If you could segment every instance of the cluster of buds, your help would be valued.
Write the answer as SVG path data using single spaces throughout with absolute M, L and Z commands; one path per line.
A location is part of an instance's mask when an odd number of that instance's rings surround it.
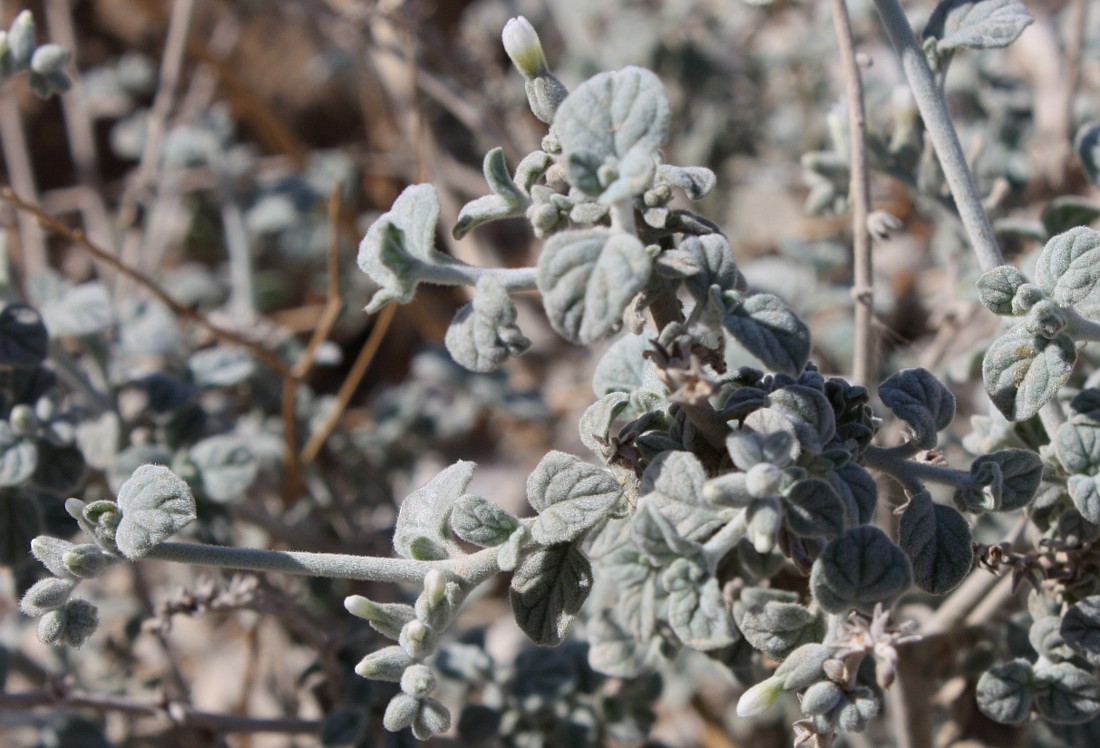
M 29 85 L 43 99 L 55 93 L 62 93 L 70 88 L 71 82 L 64 70 L 70 56 L 70 52 L 55 44 L 36 45 L 35 19 L 29 10 L 24 10 L 18 14 L 8 31 L 0 31 L 0 83 L 23 71 L 29 71 Z

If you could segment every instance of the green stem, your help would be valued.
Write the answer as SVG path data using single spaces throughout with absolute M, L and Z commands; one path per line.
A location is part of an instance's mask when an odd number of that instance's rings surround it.
M 172 542 L 164 542 L 153 548 L 145 557 L 194 565 L 203 565 L 253 571 L 384 582 L 422 583 L 427 572 L 435 568 L 449 571 L 463 578 L 467 589 L 472 589 L 499 571 L 496 548 L 487 548 L 467 556 L 439 561 L 429 561 L 322 553 L 267 550 Z
M 1074 340 L 1084 342 L 1089 341 L 1093 342 L 1100 341 L 1100 323 L 1095 322 L 1082 316 L 1074 309 L 1068 306 L 1063 306 L 1062 311 L 1067 317 L 1068 324 L 1066 330 Z
M 983 208 L 981 197 L 971 174 L 962 148 L 948 112 L 946 102 L 898 0 L 875 0 L 875 4 L 886 28 L 888 35 L 900 58 L 903 71 L 909 83 L 929 137 L 937 154 L 967 234 L 983 271 L 1005 264 L 991 226 Z

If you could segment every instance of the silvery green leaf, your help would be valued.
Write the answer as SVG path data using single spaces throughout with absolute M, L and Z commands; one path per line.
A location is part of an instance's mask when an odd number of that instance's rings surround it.
M 761 607 L 747 611 L 738 624 L 744 638 L 756 649 L 777 660 L 784 660 L 797 648 L 804 644 L 821 641 L 825 634 L 824 616 L 796 603 L 778 601 L 768 601 Z
M 434 249 L 435 235 L 440 209 L 439 199 L 434 187 L 428 184 L 408 186 L 396 200 L 390 210 L 378 218 L 371 226 L 359 246 L 358 265 L 380 287 L 367 307 L 368 313 L 376 312 L 392 300 L 404 304 L 412 300 L 421 268 L 426 265 L 454 263 L 452 259 Z
M 205 493 L 212 499 L 219 502 L 227 502 L 240 499 L 251 486 L 259 472 L 259 462 L 246 438 L 233 434 L 226 434 L 210 437 L 194 445 L 189 451 L 188 456 L 198 469 Z
M 820 715 L 833 711 L 845 698 L 845 691 L 840 685 L 830 680 L 822 680 L 810 686 L 803 695 L 800 704 L 802 713 L 806 715 Z
M 521 355 L 531 347 L 531 341 L 524 336 L 516 324 L 517 310 L 510 296 L 499 282 L 490 276 L 486 276 L 478 281 L 475 298 L 460 309 L 445 335 L 445 345 L 455 362 L 474 372 L 485 373 L 497 370 L 504 364 L 508 357 Z
M 36 468 L 30 480 L 39 489 L 56 494 L 68 494 L 76 490 L 85 479 L 86 465 L 82 451 L 75 445 L 56 445 L 45 439 L 40 439 L 36 446 L 38 456 Z
M 841 468 L 829 472 L 828 479 L 847 506 L 855 524 L 867 524 L 874 515 L 878 497 L 877 485 L 873 477 L 862 466 L 851 462 Z
M 1067 472 L 1074 474 L 1083 474 L 1094 475 L 1100 472 L 1100 423 L 1080 416 L 1074 416 L 1068 421 L 1062 424 L 1055 433 L 1054 444 L 1058 459 Z
M 523 547 L 527 541 L 529 534 L 525 527 L 520 526 L 500 546 L 497 555 L 497 565 L 503 573 L 513 571 L 518 564 L 522 554 Z
M 658 659 L 655 642 L 641 642 L 619 624 L 612 615 L 605 611 L 598 617 L 588 623 L 586 633 L 590 642 L 588 653 L 588 662 L 593 669 L 608 676 L 622 678 L 635 678 L 653 670 Z
M 194 352 L 188 360 L 188 368 L 193 382 L 201 387 L 232 387 L 249 379 L 255 371 L 255 362 L 252 355 L 243 348 L 226 346 L 218 346 Z
M 621 487 L 610 471 L 589 464 L 572 455 L 558 451 L 550 451 L 539 463 L 529 477 L 527 483 L 527 497 L 530 503 L 539 513 L 530 529 L 532 537 L 538 542 L 545 545 L 570 541 L 605 517 L 620 499 Z
M 524 557 L 513 574 L 509 595 L 513 613 L 519 626 L 532 641 L 541 646 L 556 646 L 563 641 L 575 615 L 581 608 L 592 586 L 592 568 L 581 551 L 573 543 L 562 543 L 535 550 Z
M 452 231 L 453 238 L 460 239 L 477 226 L 489 221 L 524 215 L 530 203 L 528 196 L 517 186 L 508 173 L 503 149 L 498 147 L 491 150 L 486 154 L 483 164 L 483 171 L 486 181 L 493 193 L 466 204 L 461 210 Z
M 784 690 L 793 692 L 803 689 L 824 677 L 823 666 L 826 661 L 834 656 L 834 650 L 831 646 L 819 643 L 808 643 L 796 648 L 777 668 L 773 677 L 777 679 Z
M 1093 595 L 1078 601 L 1070 607 L 1061 620 L 1060 629 L 1061 634 L 1068 646 L 1094 666 L 1100 665 L 1100 595 Z
M 31 11 L 25 9 L 20 11 L 12 23 L 8 32 L 6 41 L 8 51 L 11 57 L 11 63 L 16 71 L 21 70 L 29 66 L 36 44 L 36 25 Z
M 626 334 L 620 335 L 609 347 L 599 361 L 594 372 L 592 384 L 594 392 L 599 397 L 615 392 L 630 393 L 647 385 L 654 377 L 647 376 L 647 370 L 652 369 L 654 365 L 642 356 L 650 346 L 650 338 L 644 335 Z
M 57 298 L 45 304 L 42 313 L 46 326 L 51 336 L 83 336 L 94 335 L 110 329 L 114 322 L 114 314 L 110 297 L 105 286 L 97 281 L 78 285 L 67 289 Z
M 716 185 L 717 179 L 713 171 L 704 167 L 682 167 L 662 164 L 657 167 L 654 183 L 658 185 L 664 184 L 682 189 L 691 201 L 701 199 L 710 193 Z
M 717 233 L 700 236 L 689 236 L 681 242 L 680 249 L 691 257 L 702 270 L 686 279 L 685 286 L 698 303 L 706 303 L 712 286 L 717 286 L 722 292 L 737 290 L 743 283 L 743 279 L 737 267 L 732 248 L 724 236 Z
M 1067 662 L 1056 663 L 1040 661 L 1033 667 L 1034 677 L 1034 705 L 1042 716 L 1053 723 L 1070 724 L 1086 722 L 1100 714 L 1100 681 L 1091 673 Z
M 1060 616 L 1056 614 L 1050 615 L 1041 615 L 1035 618 L 1028 632 L 1028 640 L 1034 650 L 1042 657 L 1054 662 L 1061 662 L 1070 660 L 1075 657 L 1075 652 L 1066 642 L 1060 630 L 1062 620 Z
M 949 426 L 955 415 L 955 396 L 930 372 L 922 368 L 903 369 L 890 376 L 880 385 L 879 396 L 882 402 L 899 418 L 907 423 L 913 430 L 917 444 L 926 450 L 935 447 L 938 440 L 938 432 Z
M 428 740 L 434 736 L 445 732 L 450 728 L 451 718 L 449 710 L 434 698 L 425 698 L 420 701 L 418 710 L 412 724 L 412 731 L 417 740 L 424 741 Z
M 907 555 L 878 528 L 873 526 L 859 526 L 850 529 L 827 545 L 813 565 L 810 584 L 814 597 L 824 610 L 831 613 L 843 613 L 853 608 L 869 614 L 879 602 L 888 607 L 912 585 L 912 570 Z
M 33 368 L 42 363 L 48 351 L 49 337 L 41 316 L 35 309 L 25 304 L 13 303 L 7 305 L 0 313 L 0 366 L 19 368 Z
M 1035 267 L 1036 282 L 1051 299 L 1059 304 L 1072 305 L 1088 297 L 1100 280 L 1100 232 L 1086 227 L 1075 227 L 1050 239 L 1040 254 Z
M 118 494 L 118 506 L 122 513 L 122 518 L 116 532 L 115 541 L 118 548 L 125 556 L 132 559 L 141 557 L 158 544 L 197 518 L 195 501 L 186 482 L 164 467 L 144 464 L 120 487 Z
M 703 497 L 703 485 L 707 479 L 706 471 L 696 456 L 688 452 L 680 451 L 668 451 L 657 456 L 643 474 L 638 493 L 642 496 L 653 495 L 652 501 L 660 511 L 661 515 L 671 522 L 680 536 L 695 541 L 705 540 L 732 518 L 734 510 L 717 510 L 709 505 Z
M 937 51 L 948 51 L 963 47 L 979 49 L 1003 48 L 1015 41 L 1025 29 L 1034 20 L 1020 0 L 941 0 L 929 18 L 923 36 L 937 38 Z
M 623 392 L 611 392 L 598 400 L 586 409 L 579 422 L 580 437 L 583 444 L 606 461 L 614 456 L 614 448 L 610 443 L 612 426 L 630 404 L 630 396 Z
M 551 155 L 543 151 L 533 151 L 523 158 L 517 166 L 514 179 L 515 183 L 525 195 L 530 195 L 532 188 L 538 180 L 545 174 L 548 169 L 556 163 L 556 159 Z
M 729 607 L 723 598 L 717 579 L 708 573 L 699 561 L 680 557 L 662 576 L 662 581 L 669 594 L 669 622 L 677 636 L 687 647 L 702 651 L 714 650 L 732 644 L 737 638 Z
M 1095 187 L 1100 187 L 1100 121 L 1090 121 L 1082 125 L 1077 131 L 1074 142 L 1074 147 L 1083 170 Z
M 28 616 L 37 617 L 44 615 L 47 611 L 59 608 L 65 604 L 78 583 L 78 580 L 53 577 L 48 577 L 38 581 L 25 592 L 19 603 L 20 611 Z
M 789 385 L 769 394 L 767 407 L 754 411 L 744 421 L 745 426 L 761 434 L 769 434 L 782 430 L 794 435 L 798 443 L 792 446 L 792 455 L 805 451 L 819 455 L 835 434 L 835 415 L 826 397 L 818 390 L 802 385 Z
M 1038 413 L 1039 409 L 1055 396 L 1060 387 L 1068 380 L 1076 360 L 1076 351 L 1072 338 L 1063 333 L 1049 339 L 1030 333 L 1020 324 L 992 342 L 983 359 L 982 374 L 986 390 L 995 406 L 1010 421 L 1024 421 Z
M 406 497 L 400 506 L 394 534 L 394 548 L 404 558 L 424 558 L 414 552 L 437 548 L 443 555 L 438 557 L 457 554 L 460 550 L 450 537 L 449 522 L 453 505 L 463 494 L 473 475 L 476 464 L 468 461 L 459 461 L 437 474 L 432 480 Z M 419 538 L 430 541 L 430 547 L 417 542 Z
M 66 570 L 79 578 L 88 579 L 96 577 L 116 558 L 105 553 L 99 546 L 92 543 L 86 543 L 75 546 L 63 554 L 62 559 Z
M 1094 543 L 1100 539 L 1100 526 L 1086 520 L 1075 507 L 1070 507 L 1058 515 L 1055 535 L 1071 546 L 1079 546 L 1088 543 Z
M 588 344 L 608 335 L 620 326 L 624 312 L 636 294 L 645 288 L 651 271 L 652 259 L 640 240 L 630 234 L 600 229 L 579 231 L 567 231 L 555 235 L 546 244 L 539 258 L 537 284 L 552 327 L 562 336 L 575 343 Z
M 1018 659 L 1011 662 L 1000 664 L 983 673 L 977 684 L 976 697 L 979 708 L 986 715 L 995 721 L 1004 724 L 1023 724 L 1029 719 L 1035 695 L 1034 684 L 1034 675 L 1031 664 L 1026 660 Z
M 699 544 L 682 536 L 670 520 L 666 518 L 650 496 L 645 496 L 639 501 L 630 523 L 631 536 L 636 544 L 655 565 L 666 566 L 683 557 L 694 557 L 701 554 L 702 548 Z
M 826 481 L 814 478 L 809 478 L 795 482 L 783 496 L 784 518 L 791 531 L 800 536 L 834 538 L 844 532 L 849 521 L 844 503 L 832 486 Z
M 1067 484 L 1067 489 L 1074 506 L 1080 513 L 1084 519 L 1095 524 L 1100 524 L 1100 485 L 1098 476 L 1070 475 Z
M 778 297 L 771 294 L 761 293 L 750 296 L 728 291 L 717 295 L 712 292 L 711 299 L 717 299 L 722 315 L 722 325 L 729 339 L 738 343 L 770 369 L 796 376 L 801 372 L 809 358 L 811 347 L 809 330 L 793 311 Z
M 928 491 L 921 491 L 910 498 L 900 518 L 898 529 L 898 543 L 908 556 L 912 564 L 914 583 L 923 590 L 935 595 L 943 595 L 956 587 L 970 572 L 974 564 L 973 539 L 969 525 L 960 513 L 954 508 L 934 503 Z
M 13 486 L 23 483 L 33 475 L 37 467 L 38 461 L 38 451 L 33 441 L 16 435 L 7 421 L 0 421 L 0 486 Z
M 458 537 L 481 547 L 491 547 L 503 544 L 520 525 L 519 520 L 504 509 L 484 498 L 476 495 L 464 495 L 454 503 L 450 520 L 451 528 Z
M 976 285 L 980 302 L 987 308 L 999 315 L 1013 315 L 1018 313 L 1013 307 L 1012 302 L 1020 286 L 1028 282 L 1026 276 L 1015 267 L 1005 265 L 994 268 L 982 274 Z
M 670 107 L 661 82 L 653 72 L 637 67 L 629 66 L 619 71 L 598 74 L 576 88 L 559 106 L 554 116 L 554 129 L 566 158 L 573 152 L 582 151 L 592 152 L 602 163 L 607 157 L 622 159 L 635 150 L 653 156 L 667 138 L 670 118 Z
M 1065 195 L 1054 198 L 1043 210 L 1041 216 L 1042 224 L 1048 236 L 1056 236 L 1076 227 L 1087 227 L 1100 218 L 1100 205 L 1088 199 L 1072 195 Z
M 788 431 L 779 431 L 769 434 L 762 434 L 749 431 L 739 431 L 730 435 L 726 442 L 727 449 L 735 466 L 742 471 L 747 471 L 758 464 L 765 463 L 784 468 L 789 462 L 794 437 Z

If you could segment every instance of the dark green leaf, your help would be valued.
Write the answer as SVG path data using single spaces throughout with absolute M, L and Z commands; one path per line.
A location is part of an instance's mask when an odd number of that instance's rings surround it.
M 1035 696 L 1034 685 L 1034 674 L 1030 663 L 1022 658 L 1011 662 L 1000 664 L 983 673 L 977 684 L 976 695 L 978 705 L 982 712 L 994 720 L 1003 724 L 1022 724 L 1028 721 Z
M 792 532 L 803 537 L 836 537 L 845 531 L 849 520 L 842 499 L 828 482 L 813 477 L 795 482 L 783 497 L 785 519 Z
M 37 367 L 45 358 L 48 351 L 49 337 L 41 316 L 35 309 L 25 304 L 14 303 L 6 306 L 0 313 L 0 367 L 29 368 Z
M 1067 662 L 1055 663 L 1041 661 L 1034 666 L 1034 703 L 1039 712 L 1051 722 L 1068 724 L 1085 722 L 1100 714 L 1100 681 L 1092 674 Z
M 1100 666 L 1100 595 L 1093 595 L 1077 602 L 1067 611 L 1061 620 L 1060 629 L 1063 638 L 1070 647 L 1094 666 Z
M 935 504 L 927 491 L 920 491 L 909 500 L 901 517 L 898 528 L 898 542 L 912 563 L 914 583 L 923 590 L 936 595 L 945 594 L 962 582 L 972 569 L 974 560 L 970 527 L 961 514 L 952 507 Z
M 770 294 L 762 293 L 747 297 L 737 292 L 724 292 L 717 296 L 722 312 L 722 324 L 731 339 L 737 342 L 771 369 L 796 376 L 801 372 L 808 360 L 811 350 L 810 332 L 798 316 L 778 297 Z
M 865 612 L 871 612 L 877 602 L 889 606 L 912 585 L 912 570 L 907 555 L 885 535 L 882 530 L 872 526 L 859 526 L 850 529 L 828 544 L 813 565 L 810 584 L 815 598 L 824 610 L 833 613 L 843 613 L 853 608 Z
M 1100 217 L 1100 205 L 1081 197 L 1070 195 L 1055 197 L 1042 211 L 1041 219 L 1048 236 L 1055 236 L 1074 228 L 1088 226 Z
M 541 646 L 557 646 L 564 640 L 573 619 L 587 597 L 592 585 L 592 569 L 586 557 L 570 542 L 537 549 L 525 556 L 513 574 L 509 595 L 514 616 L 519 626 L 532 641 Z
M 19 489 L 0 489 L 0 565 L 9 566 L 17 566 L 28 560 L 31 554 L 31 543 L 42 530 L 42 517 L 40 505 L 33 494 Z
M 883 403 L 899 418 L 904 421 L 913 429 L 917 443 L 923 448 L 930 449 L 936 446 L 939 432 L 949 426 L 955 415 L 955 396 L 930 372 L 922 368 L 901 370 L 890 376 L 880 385 L 879 396 Z

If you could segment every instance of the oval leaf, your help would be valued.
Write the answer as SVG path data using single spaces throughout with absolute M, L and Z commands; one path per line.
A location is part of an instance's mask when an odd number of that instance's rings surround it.
M 983 362 L 982 373 L 986 390 L 995 406 L 1010 421 L 1026 420 L 1038 413 L 1039 409 L 1055 396 L 1062 385 L 1068 380 L 1076 361 L 1076 350 L 1072 339 L 1064 333 L 1050 339 L 1034 335 L 1019 325 L 994 341 L 987 351 Z
M 132 475 L 121 487 L 118 493 L 118 506 L 122 514 L 115 538 L 118 549 L 129 558 L 139 558 L 161 542 L 185 526 L 196 518 L 196 504 L 187 483 L 164 466 L 144 465 L 137 468 Z
M 937 50 L 947 51 L 962 47 L 985 49 L 1006 47 L 1016 40 L 1033 19 L 1019 0 L 942 0 L 935 9 L 926 26 L 923 36 L 937 38 Z
M 1037 259 L 1035 272 L 1037 283 L 1053 301 L 1063 305 L 1072 305 L 1088 297 L 1100 280 L 1100 232 L 1081 226 L 1069 230 L 1050 239 Z
M 474 495 L 465 495 L 455 502 L 450 519 L 451 526 L 457 536 L 464 540 L 482 547 L 491 547 L 503 544 L 520 525 L 519 520 L 502 508 L 482 497 Z
M 1022 724 L 1028 721 L 1034 698 L 1033 679 L 1034 675 L 1030 663 L 1022 658 L 1014 661 L 995 666 L 983 674 L 977 683 L 976 694 L 977 704 L 982 712 L 992 719 L 1003 724 Z
M 527 483 L 527 496 L 530 504 L 540 513 L 531 526 L 532 537 L 541 544 L 563 543 L 572 540 L 605 517 L 618 501 L 622 488 L 611 472 L 584 462 L 575 456 L 554 450 L 543 458 L 529 477 Z
M 519 626 L 535 644 L 542 646 L 557 646 L 564 640 L 575 614 L 579 611 L 588 595 L 592 584 L 592 567 L 583 554 L 570 542 L 538 549 L 524 557 L 513 574 L 509 594 L 513 613 Z
M 899 370 L 880 385 L 879 396 L 883 403 L 899 418 L 904 421 L 913 429 L 917 443 L 924 449 L 930 449 L 936 446 L 939 432 L 949 426 L 955 415 L 955 396 L 930 372 L 922 368 Z
M 799 317 L 778 297 L 771 294 L 762 293 L 747 297 L 735 292 L 727 292 L 721 295 L 722 324 L 729 337 L 741 345 L 770 369 L 796 376 L 801 372 L 808 360 L 811 350 L 811 343 L 809 330 Z
M 35 309 L 25 304 L 14 303 L 6 306 L 0 313 L 0 366 L 20 368 L 33 368 L 42 363 L 48 351 L 49 337 L 41 316 Z
M 898 530 L 898 542 L 911 561 L 915 585 L 927 592 L 937 595 L 945 594 L 962 582 L 972 569 L 974 561 L 971 530 L 963 516 L 952 507 L 935 504 L 927 491 L 921 491 L 910 499 L 900 519 Z
M 872 526 L 859 526 L 850 529 L 827 545 L 812 567 L 810 583 L 814 597 L 824 610 L 833 613 L 844 613 L 853 608 L 869 614 L 878 602 L 888 607 L 912 585 L 912 570 L 907 555 L 885 535 L 882 530 Z
M 468 461 L 459 461 L 437 474 L 432 480 L 406 497 L 401 503 L 394 533 L 394 546 L 398 554 L 406 558 L 426 558 L 426 554 L 437 559 L 461 551 L 450 537 L 449 522 L 453 505 L 464 493 L 473 475 L 476 464 Z
M 482 373 L 494 371 L 502 367 L 509 356 L 519 356 L 531 347 L 531 341 L 524 336 L 516 324 L 517 310 L 510 296 L 501 284 L 490 276 L 484 276 L 478 283 L 475 298 L 460 309 L 445 335 L 445 345 L 455 362 L 472 371 Z

